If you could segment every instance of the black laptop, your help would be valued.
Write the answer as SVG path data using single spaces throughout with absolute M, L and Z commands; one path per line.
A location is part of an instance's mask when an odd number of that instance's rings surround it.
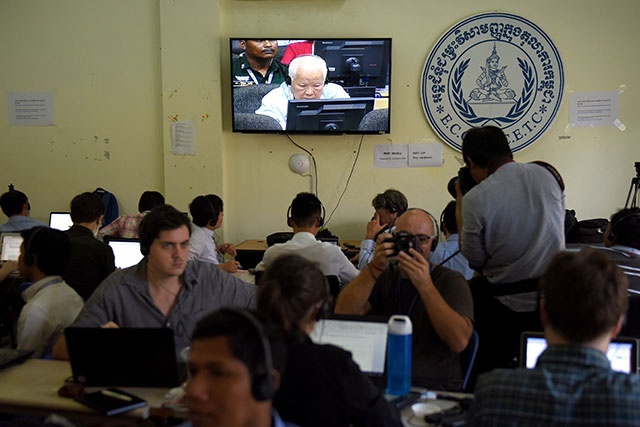
M 180 384 L 173 332 L 170 328 L 87 328 L 69 327 L 64 331 L 74 380 L 87 386 L 152 387 L 173 387 Z

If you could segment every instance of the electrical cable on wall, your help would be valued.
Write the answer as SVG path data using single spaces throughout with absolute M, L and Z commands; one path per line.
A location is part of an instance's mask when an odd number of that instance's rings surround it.
M 312 161 L 313 165 L 314 181 L 315 179 L 314 188 L 314 193 L 316 197 L 320 198 L 318 192 L 318 172 L 317 167 L 316 160 L 313 154 L 308 150 L 297 143 L 292 139 L 290 135 L 285 135 L 290 142 L 294 145 L 302 150 L 308 154 Z

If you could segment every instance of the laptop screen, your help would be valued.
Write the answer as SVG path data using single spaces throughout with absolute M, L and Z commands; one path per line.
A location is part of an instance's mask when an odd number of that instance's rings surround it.
M 636 373 L 637 369 L 637 339 L 617 338 L 610 342 L 607 352 L 607 357 L 611 363 L 612 370 L 627 373 Z M 546 340 L 542 334 L 524 333 L 522 340 L 522 355 L 520 365 L 529 369 L 534 368 L 541 353 L 546 349 L 547 345 Z
M 49 223 L 50 227 L 58 230 L 65 231 L 69 229 L 73 224 L 71 217 L 69 212 L 50 212 Z
M 383 375 L 385 370 L 387 339 L 387 319 L 383 317 L 357 316 L 344 316 L 332 315 L 319 321 L 311 335 L 313 341 L 320 344 L 332 344 L 351 352 L 353 360 L 357 363 L 363 372 L 372 375 Z
M 20 253 L 20 247 L 22 243 L 23 239 L 20 233 L 7 233 L 1 233 L 2 247 L 0 257 L 0 261 L 9 261 L 7 260 L 17 261 L 19 257 Z
M 109 240 L 109 245 L 113 251 L 115 259 L 115 264 L 117 268 L 126 268 L 134 265 L 138 263 L 142 260 L 143 256 L 140 250 L 140 243 L 136 240 L 121 240 L 113 238 Z

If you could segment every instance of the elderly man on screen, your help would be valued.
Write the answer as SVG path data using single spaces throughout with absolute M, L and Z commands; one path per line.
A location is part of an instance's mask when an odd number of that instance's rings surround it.
M 286 129 L 288 104 L 290 100 L 309 99 L 326 99 L 349 98 L 348 94 L 340 85 L 326 82 L 328 70 L 324 59 L 316 55 L 302 55 L 293 59 L 289 65 L 289 71 L 290 83 L 284 82 L 277 88 L 264 95 L 260 108 L 255 113 L 269 116 L 277 120 L 283 129 Z

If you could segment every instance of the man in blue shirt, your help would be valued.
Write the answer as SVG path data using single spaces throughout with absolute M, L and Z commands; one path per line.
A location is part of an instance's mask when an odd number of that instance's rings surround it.
M 6 223 L 0 226 L 0 232 L 15 232 L 29 229 L 38 226 L 48 226 L 45 223 L 29 218 L 30 211 L 31 207 L 27 197 L 23 192 L 12 189 L 0 196 L 0 206 L 3 212 L 9 219 Z
M 540 311 L 548 347 L 540 356 L 534 369 L 498 370 L 480 376 L 474 391 L 475 400 L 469 411 L 467 425 L 485 426 L 556 425 L 570 426 L 637 425 L 640 419 L 640 377 L 613 371 L 605 353 L 611 340 L 617 335 L 622 326 L 627 305 L 627 280 L 622 271 L 604 253 L 587 247 L 578 253 L 562 252 L 554 257 L 541 281 L 543 296 Z
M 437 247 L 430 255 L 430 262 L 436 265 L 440 265 L 459 272 L 464 276 L 466 280 L 470 280 L 474 274 L 474 270 L 470 268 L 468 261 L 464 256 L 459 249 L 459 240 L 458 227 L 455 213 L 456 207 L 456 201 L 450 201 L 442 212 L 440 224 L 441 230 L 447 240 L 440 242 Z

